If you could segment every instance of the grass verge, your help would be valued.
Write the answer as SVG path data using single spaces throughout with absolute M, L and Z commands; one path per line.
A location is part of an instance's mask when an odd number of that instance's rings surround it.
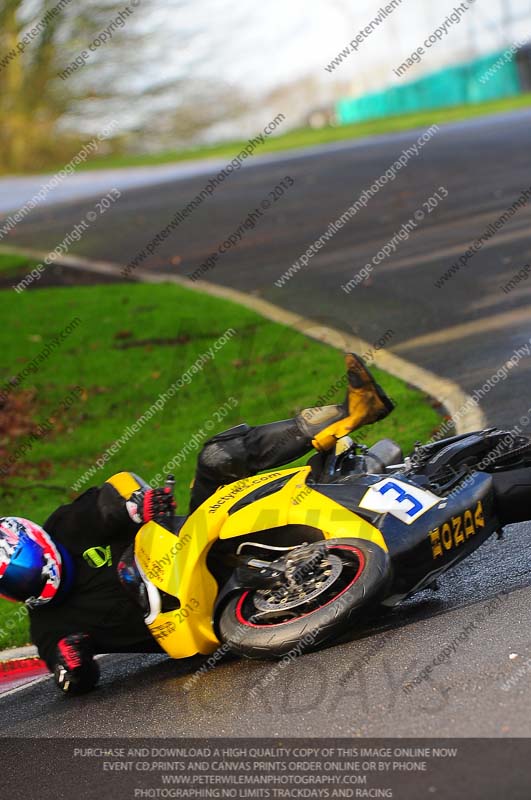
M 416 129 L 426 128 L 433 124 L 445 124 L 495 114 L 510 112 L 531 106 L 531 94 L 527 93 L 519 96 L 479 104 L 458 106 L 432 110 L 364 122 L 356 124 L 323 128 L 316 130 L 308 128 L 298 129 L 266 139 L 263 145 L 259 146 L 257 153 L 262 154 L 299 149 L 324 144 L 382 135 Z M 248 141 L 233 141 L 217 145 L 151 154 L 112 156 L 97 158 L 85 163 L 79 169 L 90 169 L 150 166 L 207 158 L 226 158 L 230 160 L 242 150 Z
M 4 278 L 10 278 L 21 274 L 25 274 L 33 268 L 36 264 L 36 262 L 28 257 L 23 255 L 0 252 L 0 275 Z
M 8 468 L 0 489 L 1 515 L 21 515 L 42 523 L 53 509 L 89 486 L 101 484 L 112 473 L 129 468 L 149 481 L 180 453 L 180 463 L 172 469 L 176 477 L 179 506 L 185 510 L 197 453 L 205 440 L 214 433 L 245 421 L 254 424 L 290 417 L 303 407 L 315 405 L 320 395 L 327 394 L 328 403 L 343 400 L 345 386 L 332 390 L 343 373 L 342 357 L 336 350 L 262 318 L 243 307 L 172 285 L 115 284 L 111 285 L 26 291 L 4 303 L 3 324 L 0 329 L 0 346 L 8 365 L 0 370 L 0 389 L 8 394 L 2 405 L 4 428 L 0 427 L 0 475 Z M 395 378 L 375 370 L 377 377 L 397 403 L 397 410 L 386 420 L 367 430 L 367 444 L 383 436 L 395 437 L 407 451 L 419 439 L 428 439 L 440 422 L 440 416 L 423 394 Z M 0 600 L 0 649 L 28 642 L 27 620 L 18 607 Z M 119 440 L 173 382 L 181 384 L 175 396 L 120 445 Z M 16 461 L 9 463 L 39 424 L 44 431 Z M 117 451 L 101 469 L 94 469 L 96 460 L 117 441 Z M 71 488 L 88 469 L 94 472 L 76 493 Z M 218 351 L 199 368 L 197 364 L 217 341 Z

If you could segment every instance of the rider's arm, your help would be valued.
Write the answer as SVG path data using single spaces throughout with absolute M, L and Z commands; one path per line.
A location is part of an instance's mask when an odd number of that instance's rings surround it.
M 30 610 L 30 621 L 31 639 L 37 647 L 39 657 L 44 660 L 58 687 L 63 693 L 76 694 L 88 691 L 96 685 L 99 677 L 99 669 L 93 657 L 95 650 L 90 637 L 84 633 L 74 633 L 75 628 L 72 622 L 64 619 L 64 614 L 54 614 L 52 609 Z
M 54 650 L 53 656 L 49 667 L 53 673 L 56 685 L 64 694 L 81 694 L 89 691 L 95 687 L 99 678 L 99 668 L 94 658 L 94 653 L 90 638 L 87 634 L 78 633 L 70 635 L 59 640 Z
M 50 534 L 58 536 L 70 549 L 75 550 L 75 541 L 89 539 L 98 544 L 102 540 L 111 541 L 116 538 L 125 539 L 132 539 L 142 524 L 155 516 L 161 509 L 168 511 L 175 507 L 171 492 L 161 489 L 152 489 L 131 473 L 122 472 L 112 476 L 100 487 L 90 488 L 71 503 L 60 507 L 45 521 L 44 527 Z
M 102 515 L 107 528 L 113 528 L 122 532 L 129 530 L 134 534 L 140 525 L 165 514 L 173 514 L 176 506 L 171 490 L 167 488 L 152 488 L 131 473 L 122 472 L 113 476 L 101 487 L 98 499 L 98 507 Z
M 92 487 L 70 503 L 63 505 L 56 509 L 44 523 L 45 530 L 65 544 L 74 553 L 78 550 L 118 538 L 133 538 L 139 527 L 130 517 L 126 508 L 126 501 L 111 484 L 106 483 L 99 487 Z

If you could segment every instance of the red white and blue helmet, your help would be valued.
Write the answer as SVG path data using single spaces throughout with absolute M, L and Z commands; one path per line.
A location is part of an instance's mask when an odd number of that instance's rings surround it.
M 0 521 L 0 595 L 9 600 L 26 603 L 31 608 L 44 605 L 56 597 L 64 574 L 64 555 L 46 532 L 38 525 L 21 517 L 2 517 Z

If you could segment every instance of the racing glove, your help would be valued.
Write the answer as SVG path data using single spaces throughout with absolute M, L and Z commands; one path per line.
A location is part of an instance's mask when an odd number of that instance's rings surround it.
M 93 657 L 93 650 L 91 646 L 89 636 L 85 634 L 74 634 L 64 638 L 59 641 L 55 652 L 53 673 L 56 685 L 64 694 L 82 694 L 91 690 L 97 683 L 100 675 L 99 668 Z
M 164 518 L 170 518 L 174 515 L 176 508 L 176 503 L 173 497 L 172 490 L 168 487 L 163 488 L 149 489 L 140 489 L 134 492 L 126 503 L 126 508 L 131 519 L 136 523 L 145 523 L 149 521 Z

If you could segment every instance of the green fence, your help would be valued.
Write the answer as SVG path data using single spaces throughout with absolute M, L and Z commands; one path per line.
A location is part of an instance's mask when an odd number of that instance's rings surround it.
M 422 110 L 468 104 L 473 104 L 520 94 L 523 90 L 515 57 L 506 57 L 507 51 L 501 51 L 469 63 L 444 69 L 415 81 L 357 98 L 344 98 L 336 103 L 336 114 L 339 124 L 349 124 L 379 118 L 412 113 Z

